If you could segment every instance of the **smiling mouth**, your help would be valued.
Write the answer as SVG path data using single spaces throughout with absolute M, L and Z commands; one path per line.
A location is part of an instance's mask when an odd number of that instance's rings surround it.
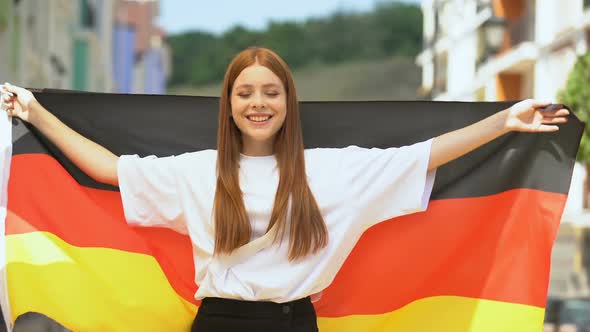
M 247 119 L 252 122 L 260 124 L 269 121 L 272 117 L 272 115 L 255 115 L 251 116 L 246 116 Z

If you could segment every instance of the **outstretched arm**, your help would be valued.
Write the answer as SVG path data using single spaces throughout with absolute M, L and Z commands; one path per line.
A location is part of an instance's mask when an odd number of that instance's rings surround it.
M 561 105 L 555 107 L 548 107 L 552 103 L 528 99 L 515 104 L 511 107 L 494 114 L 478 122 L 468 126 L 439 136 L 433 139 L 428 170 L 434 169 L 463 155 L 511 131 L 534 132 L 552 132 L 560 130 L 556 124 L 567 122 L 568 110 Z
M 18 117 L 23 120 L 29 122 L 33 125 L 52 142 L 80 169 L 96 181 L 116 186 L 118 185 L 117 165 L 118 157 L 105 148 L 81 135 L 70 128 L 43 107 L 30 91 L 10 84 L 6 84 L 0 88 L 2 91 L 1 108 L 7 111 L 10 116 Z

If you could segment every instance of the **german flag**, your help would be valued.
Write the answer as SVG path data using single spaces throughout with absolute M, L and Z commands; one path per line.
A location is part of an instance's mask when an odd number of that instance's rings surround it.
M 556 133 L 509 133 L 438 169 L 429 210 L 382 222 L 366 231 L 316 306 L 320 329 L 324 332 L 371 331 L 505 331 L 524 332 L 541 330 L 549 278 L 551 251 L 567 196 L 574 162 L 584 124 L 573 117 Z M 191 246 L 188 237 L 167 229 L 130 227 L 125 222 L 118 189 L 93 182 L 32 127 L 15 120 L 12 125 L 12 157 L 3 158 L 10 163 L 4 243 L 6 250 L 6 290 L 3 308 L 10 321 L 27 312 L 41 312 L 74 331 L 188 331 L 197 309 Z M 74 130 L 116 153 L 165 156 L 216 147 L 218 99 L 205 97 L 70 93 L 46 90 L 36 93 L 38 100 Z M 301 111 L 306 148 L 358 146 L 382 148 L 412 144 L 466 126 L 511 105 L 506 103 L 399 101 L 372 101 L 368 102 L 303 102 Z

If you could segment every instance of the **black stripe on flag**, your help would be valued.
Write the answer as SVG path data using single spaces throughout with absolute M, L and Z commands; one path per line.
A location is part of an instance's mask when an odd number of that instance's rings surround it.
M 90 139 L 104 146 L 118 155 L 131 154 L 164 156 L 205 149 L 216 149 L 218 98 L 212 97 L 75 93 L 59 91 L 43 91 L 35 94 L 41 103 L 68 125 Z M 444 102 L 422 101 L 361 101 L 357 102 L 301 102 L 301 114 L 306 148 L 323 147 L 344 147 L 350 145 L 385 148 L 412 144 L 468 125 L 510 106 L 513 102 Z M 574 160 L 584 124 L 572 115 L 569 122 L 560 126 L 561 130 L 556 133 L 509 133 L 438 169 L 432 199 L 459 198 L 490 195 L 517 188 L 527 188 L 564 194 L 568 192 Z M 54 146 L 38 135 L 32 127 L 16 122 L 13 132 L 14 142 L 13 154 L 34 153 L 52 153 L 83 186 L 115 190 L 95 182 L 70 163 Z

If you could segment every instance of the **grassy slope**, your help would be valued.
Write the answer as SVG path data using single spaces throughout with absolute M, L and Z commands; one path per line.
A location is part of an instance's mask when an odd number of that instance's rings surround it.
M 405 100 L 418 98 L 416 92 L 420 83 L 420 70 L 411 58 L 390 58 L 385 60 L 348 62 L 331 66 L 314 65 L 294 71 L 294 78 L 300 100 Z M 196 87 L 174 87 L 169 89 L 169 94 L 191 95 L 218 96 L 222 84 L 218 83 L 209 85 Z

